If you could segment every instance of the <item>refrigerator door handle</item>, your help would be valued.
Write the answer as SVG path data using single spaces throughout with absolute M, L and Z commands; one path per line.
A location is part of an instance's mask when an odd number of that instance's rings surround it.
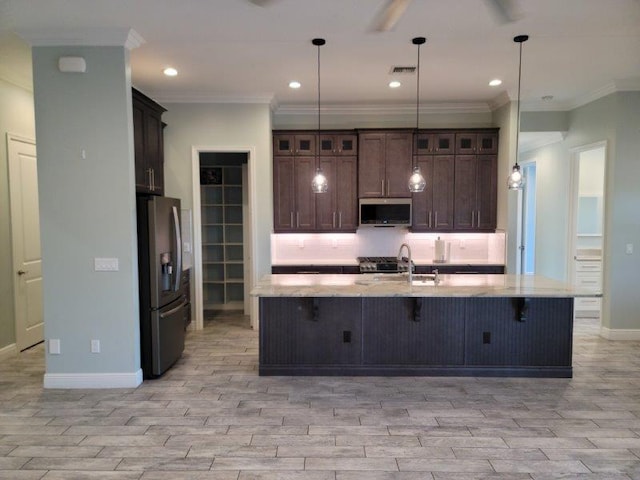
M 182 272 L 182 247 L 180 227 L 179 220 L 179 215 L 177 207 L 173 206 L 172 208 L 173 214 L 176 245 L 176 259 L 177 261 L 175 277 L 175 284 L 174 291 L 178 291 L 180 287 L 181 278 Z
M 188 301 L 185 299 L 181 304 L 174 308 L 166 312 L 164 312 L 160 314 L 160 318 L 163 319 L 172 315 L 187 305 Z

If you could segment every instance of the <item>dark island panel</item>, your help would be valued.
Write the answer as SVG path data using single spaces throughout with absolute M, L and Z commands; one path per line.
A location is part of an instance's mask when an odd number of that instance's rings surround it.
M 571 377 L 573 298 L 441 297 L 260 297 L 260 375 L 295 375 L 462 376 Z

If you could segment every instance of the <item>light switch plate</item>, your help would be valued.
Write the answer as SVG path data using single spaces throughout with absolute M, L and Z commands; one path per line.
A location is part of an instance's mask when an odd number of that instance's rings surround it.
M 49 339 L 49 354 L 59 354 L 61 353 L 60 340 L 58 339 Z
M 119 265 L 118 258 L 94 258 L 94 267 L 95 271 L 119 271 Z
M 627 245 L 626 243 L 626 254 L 629 255 L 633 254 L 633 245 L 632 243 L 628 243 Z

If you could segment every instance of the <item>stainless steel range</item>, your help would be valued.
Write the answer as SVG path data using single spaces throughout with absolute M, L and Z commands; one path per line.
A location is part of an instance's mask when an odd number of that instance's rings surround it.
M 360 273 L 400 273 L 408 271 L 408 264 L 407 259 L 403 259 L 403 261 L 399 261 L 396 257 L 358 257 Z M 412 262 L 412 270 L 415 268 Z

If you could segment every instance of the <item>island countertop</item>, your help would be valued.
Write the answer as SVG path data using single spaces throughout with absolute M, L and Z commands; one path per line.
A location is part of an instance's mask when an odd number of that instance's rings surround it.
M 435 285 L 427 275 L 413 275 L 417 279 L 411 284 L 402 276 L 394 274 L 270 274 L 263 277 L 251 291 L 251 296 L 264 297 L 544 297 L 548 298 L 587 297 L 602 296 L 600 291 L 572 285 L 537 275 L 487 274 L 461 274 L 439 275 L 439 284 Z

